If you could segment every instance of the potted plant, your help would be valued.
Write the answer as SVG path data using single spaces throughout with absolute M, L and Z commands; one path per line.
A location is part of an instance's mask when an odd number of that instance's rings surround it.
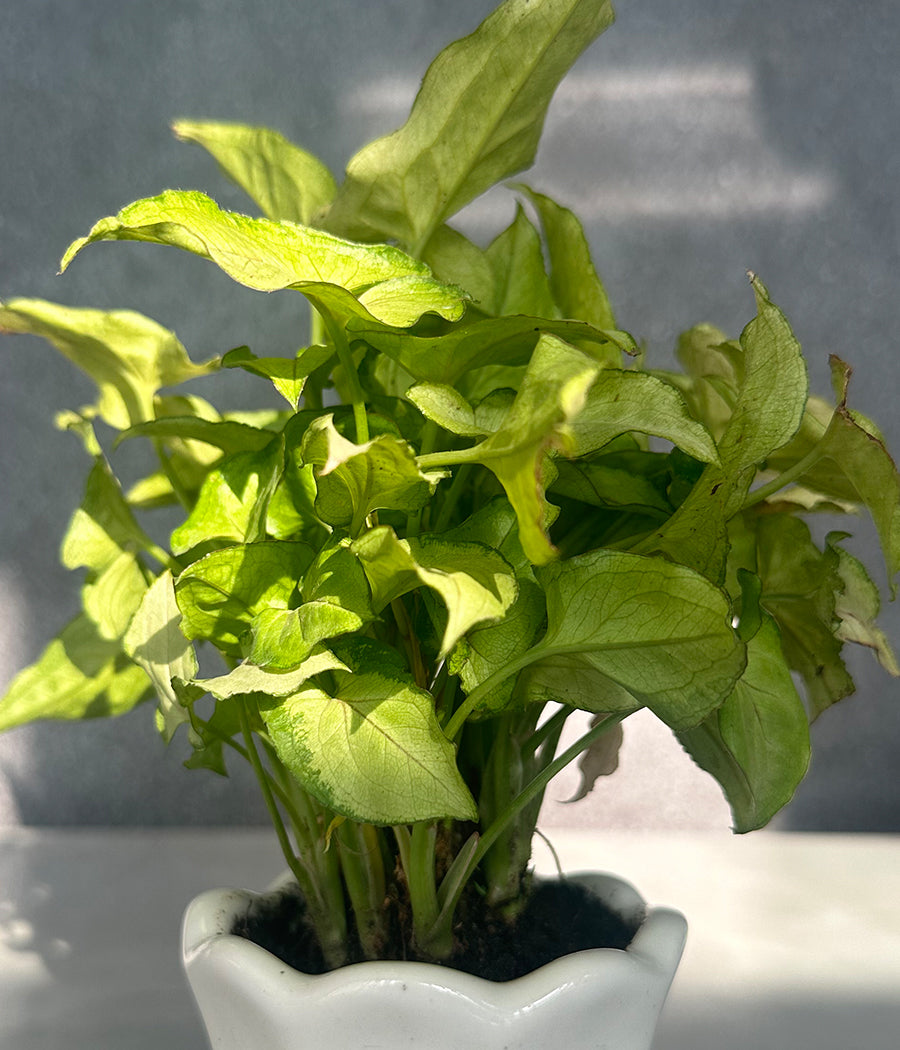
M 247 760 L 255 771 L 296 891 L 263 898 L 218 893 L 194 903 L 185 923 L 186 965 L 216 1046 L 298 1047 L 346 1030 L 348 1045 L 392 1045 L 418 1030 L 434 1045 L 539 1045 L 600 1023 L 618 1050 L 645 1048 L 683 944 L 684 921 L 606 877 L 584 881 L 622 920 L 609 948 L 547 961 L 597 940 L 545 944 L 527 959 L 524 936 L 541 928 L 528 861 L 543 790 L 558 770 L 578 759 L 586 790 L 614 767 L 624 719 L 647 706 L 724 789 L 739 833 L 763 826 L 790 798 L 809 764 L 809 721 L 854 688 L 840 655 L 846 641 L 867 645 L 891 675 L 899 668 L 877 622 L 879 591 L 838 532 L 817 541 L 806 517 L 868 509 L 880 535 L 889 580 L 900 567 L 900 480 L 874 425 L 847 406 L 848 365 L 833 358 L 834 399 L 809 395 L 805 360 L 787 321 L 758 277 L 749 275 L 757 311 L 737 341 L 704 323 L 678 341 L 679 373 L 649 368 L 633 337 L 618 328 L 577 217 L 545 195 L 519 184 L 516 219 L 484 249 L 447 223 L 469 200 L 530 165 L 553 90 L 579 54 L 614 18 L 608 0 L 507 0 L 471 35 L 445 49 L 430 66 L 405 126 L 360 150 L 339 187 L 320 161 L 269 129 L 180 120 L 175 134 L 205 147 L 255 202 L 259 218 L 225 211 L 204 193 L 170 190 L 106 217 L 65 252 L 62 268 L 97 240 L 142 240 L 202 255 L 250 289 L 299 292 L 311 306 L 309 342 L 291 358 L 259 356 L 247 345 L 196 365 L 173 334 L 145 317 L 16 298 L 0 306 L 0 328 L 43 336 L 98 384 L 98 401 L 59 420 L 82 440 L 92 467 L 61 551 L 66 566 L 85 570 L 82 612 L 13 683 L 0 705 L 0 725 L 119 714 L 152 697 L 162 739 L 187 739 L 190 766 L 225 774 L 228 761 Z M 239 369 L 278 392 L 280 408 L 224 413 L 195 393 L 170 390 L 224 369 Z M 126 489 L 111 467 L 115 445 L 137 438 L 151 443 L 155 469 Z M 549 924 L 587 926 L 576 879 Z M 594 715 L 587 733 L 558 755 L 560 730 L 576 710 Z M 179 525 L 165 537 L 154 534 L 154 509 L 180 507 Z M 290 941 L 276 950 L 304 974 L 231 932 Z M 473 1011 L 464 1022 L 444 1012 L 451 1000 Z M 504 960 L 477 957 L 504 944 Z M 245 979 L 248 1004 L 235 1005 Z

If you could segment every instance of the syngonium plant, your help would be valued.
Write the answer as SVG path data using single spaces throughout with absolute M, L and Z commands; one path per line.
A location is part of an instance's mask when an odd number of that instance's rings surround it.
M 81 438 L 93 465 L 61 550 L 65 566 L 85 570 L 83 610 L 12 684 L 0 708 L 2 729 L 34 720 L 118 715 L 153 697 L 162 738 L 186 737 L 192 766 L 226 773 L 226 757 L 250 761 L 329 966 L 346 962 L 353 928 L 366 958 L 382 956 L 397 900 L 412 911 L 414 951 L 437 960 L 451 952 L 458 903 L 470 891 L 513 915 L 528 894 L 527 864 L 542 794 L 552 775 L 580 756 L 584 794 L 614 764 L 624 718 L 646 706 L 724 788 L 739 832 L 763 826 L 790 798 L 809 764 L 809 721 L 854 689 L 840 652 L 847 641 L 869 646 L 889 673 L 899 673 L 889 644 L 876 625 L 879 591 L 837 533 L 818 544 L 804 519 L 813 512 L 871 511 L 891 582 L 900 567 L 900 482 L 875 426 L 847 406 L 848 365 L 833 358 L 834 401 L 809 396 L 805 362 L 788 322 L 753 274 L 756 314 L 736 341 L 707 324 L 683 333 L 676 349 L 681 372 L 647 368 L 632 336 L 618 328 L 577 217 L 545 195 L 519 185 L 515 220 L 483 250 L 447 223 L 468 201 L 531 164 L 551 94 L 573 61 L 614 18 L 608 0 L 507 0 L 471 35 L 445 49 L 430 66 L 405 126 L 357 152 L 340 187 L 321 162 L 270 129 L 180 120 L 175 134 L 205 147 L 264 213 L 258 218 L 226 211 L 201 192 L 167 191 L 102 220 L 65 252 L 62 268 L 97 240 L 140 240 L 189 250 L 251 289 L 300 293 L 311 307 L 311 339 L 293 358 L 258 356 L 245 345 L 198 366 L 171 332 L 135 312 L 76 309 L 30 299 L 8 300 L 0 311 L 3 330 L 43 336 L 98 384 L 98 401 L 60 420 Z M 223 413 L 195 394 L 166 391 L 224 369 L 242 369 L 280 394 L 280 410 Z M 138 437 L 151 442 L 159 467 L 125 492 L 104 449 Z M 179 505 L 184 516 L 166 543 L 151 538 L 153 508 Z M 562 727 L 576 710 L 593 714 L 588 732 L 557 756 Z M 197 648 L 220 653 L 220 673 L 200 676 Z

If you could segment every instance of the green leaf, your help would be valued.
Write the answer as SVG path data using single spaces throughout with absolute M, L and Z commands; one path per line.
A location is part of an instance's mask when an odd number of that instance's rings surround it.
M 128 655 L 145 671 L 157 694 L 162 735 L 166 741 L 170 741 L 178 726 L 190 722 L 189 714 L 182 702 L 184 694 L 176 690 L 175 682 L 189 683 L 197 674 L 198 665 L 193 646 L 181 631 L 182 616 L 177 603 L 171 573 L 165 570 L 146 592 L 125 636 L 123 644 Z
M 676 390 L 658 378 L 645 373 L 607 368 L 600 373 L 592 386 L 582 410 L 572 422 L 576 455 L 582 456 L 598 450 L 623 433 L 638 432 L 666 439 L 696 459 L 708 463 L 717 463 L 719 458 L 714 441 L 706 429 L 692 418 L 683 399 Z
M 246 647 L 248 660 L 261 667 L 276 672 L 290 672 L 300 666 L 322 641 L 359 630 L 366 621 L 356 613 L 332 602 L 313 600 L 293 609 L 268 608 L 258 613 L 252 621 L 250 640 Z
M 516 693 L 522 703 L 535 703 L 543 706 L 550 703 L 583 709 L 599 714 L 633 713 L 642 707 L 641 702 L 618 682 L 606 675 L 598 668 L 590 653 L 576 652 L 546 656 L 526 668 L 518 678 Z
M 501 554 L 481 544 L 455 541 L 450 542 L 438 537 L 423 536 L 400 540 L 389 526 L 379 526 L 366 532 L 351 544 L 351 549 L 359 558 L 371 586 L 373 605 L 378 612 L 393 600 L 410 591 L 424 585 L 438 594 L 446 606 L 447 618 L 443 631 L 440 656 L 448 654 L 458 640 L 477 624 L 502 619 L 516 599 L 517 587 L 513 571 Z
M 147 589 L 145 574 L 135 554 L 129 551 L 124 551 L 100 573 L 84 586 L 82 596 L 84 612 L 96 625 L 101 637 L 115 641 L 123 636 Z
M 439 280 L 461 287 L 472 296 L 475 304 L 487 312 L 486 304 L 492 304 L 494 293 L 494 275 L 484 251 L 455 229 L 444 224 L 436 229 L 428 241 L 421 256 Z
M 179 120 L 173 124 L 173 131 L 179 139 L 198 143 L 210 152 L 230 178 L 249 194 L 269 219 L 286 220 L 307 225 L 332 202 L 337 188 L 334 178 L 324 164 L 311 154 L 292 143 L 275 130 L 232 123 Z
M 409 275 L 429 276 L 426 266 L 392 246 L 355 244 L 319 230 L 289 222 L 250 217 L 220 209 L 216 202 L 198 191 L 167 191 L 155 197 L 139 200 L 97 223 L 86 237 L 77 240 L 67 249 L 61 264 L 62 271 L 86 245 L 102 240 L 136 240 L 178 247 L 211 260 L 238 283 L 259 291 L 277 291 L 305 282 L 326 282 L 357 292 L 384 280 Z
M 35 663 L 22 671 L 14 678 L 0 704 L 0 732 L 46 718 L 72 720 L 120 715 L 130 710 L 146 696 L 148 683 L 142 670 L 122 660 L 120 643 L 101 637 L 95 624 L 84 615 L 79 615 L 48 645 Z
M 283 467 L 283 453 L 280 441 L 270 435 L 267 447 L 257 452 L 242 452 L 229 456 L 207 474 L 195 504 L 186 520 L 172 532 L 171 549 L 177 555 L 208 542 L 247 542 L 262 538 L 260 524 L 265 522 L 270 494 L 280 478 Z
M 520 578 L 517 583 L 518 591 L 515 600 L 501 620 L 471 629 L 454 647 L 449 664 L 450 673 L 458 675 L 464 691 L 468 694 L 494 673 L 511 663 L 530 648 L 540 634 L 545 619 L 545 604 L 542 590 L 532 579 Z M 472 712 L 474 718 L 498 713 L 510 705 L 517 680 L 512 676 L 484 696 Z
M 494 184 L 532 164 L 547 108 L 558 83 L 589 43 L 613 22 L 613 13 L 609 0 L 548 0 L 538 5 L 525 0 L 507 0 L 470 35 L 444 49 L 429 67 L 408 120 L 401 129 L 364 147 L 348 164 L 346 178 L 327 217 L 328 228 L 365 239 L 387 236 L 414 247 L 422 247 L 441 222 Z
M 809 488 L 826 496 L 864 505 L 868 509 L 877 528 L 890 584 L 894 587 L 894 578 L 900 569 L 900 475 L 882 440 L 847 404 L 847 392 L 851 369 L 837 357 L 831 357 L 832 375 L 838 395 L 838 403 L 825 427 L 817 417 L 821 412 L 808 411 L 804 419 L 804 427 L 796 441 L 770 460 L 770 465 L 779 470 L 788 469 L 815 446 L 817 461 L 797 479 Z
M 250 373 L 270 379 L 278 393 L 285 399 L 293 410 L 297 410 L 306 380 L 310 374 L 334 356 L 334 348 L 315 345 L 300 350 L 294 358 L 272 357 L 260 358 L 253 354 L 248 347 L 240 347 L 228 352 L 222 359 L 222 366 L 228 368 L 241 368 Z
M 263 430 L 234 420 L 206 419 L 195 416 L 168 415 L 132 426 L 120 435 L 119 441 L 129 440 L 138 437 L 146 437 L 152 440 L 172 440 L 201 442 L 227 453 L 261 450 L 271 443 L 273 436 L 271 431 Z
M 438 466 L 447 463 L 482 463 L 497 476 L 517 514 L 520 539 L 524 550 L 534 564 L 544 564 L 556 555 L 545 529 L 553 511 L 544 497 L 543 474 L 545 458 L 552 449 L 571 450 L 570 424 L 582 409 L 589 389 L 601 370 L 588 356 L 553 336 L 544 334 L 540 337 L 515 400 L 499 429 L 484 441 L 470 449 L 419 457 L 421 466 Z
M 704 424 L 717 440 L 721 438 L 732 416 L 744 379 L 744 355 L 740 346 L 730 342 L 722 331 L 709 324 L 701 324 L 681 334 L 678 340 L 675 354 L 685 371 L 678 379 L 693 416 Z
M 453 747 L 443 735 L 434 713 L 432 696 L 407 681 L 374 672 L 346 676 L 335 696 L 311 687 L 261 709 L 269 734 L 281 761 L 306 789 L 334 812 L 360 822 L 387 825 L 446 818 L 477 820 L 476 806 L 456 767 Z
M 602 357 L 604 345 L 614 344 L 627 353 L 637 352 L 633 339 L 624 333 L 597 330 L 582 322 L 562 321 L 524 316 L 490 318 L 457 325 L 444 334 L 433 336 L 415 336 L 361 323 L 352 325 L 354 334 L 394 360 L 417 380 L 455 386 L 469 370 L 491 366 L 519 366 L 528 364 L 541 334 L 552 335 L 571 344 L 590 347 L 589 355 L 594 358 Z
M 293 670 L 282 673 L 264 669 L 248 661 L 241 662 L 228 674 L 209 679 L 195 679 L 193 683 L 219 700 L 226 700 L 236 696 L 258 693 L 270 697 L 284 697 L 296 692 L 311 678 L 326 671 L 348 670 L 348 666 L 330 651 L 319 648 L 315 650 Z
M 273 671 L 292 671 L 304 662 L 322 641 L 359 630 L 374 617 L 367 579 L 358 559 L 344 543 L 325 547 L 308 569 L 302 584 L 303 603 L 292 609 L 265 609 L 254 618 L 248 658 L 255 664 Z
M 756 561 L 755 570 L 762 583 L 760 605 L 776 620 L 788 665 L 803 677 L 812 718 L 854 691 L 854 684 L 841 658 L 842 641 L 836 634 L 837 625 L 836 598 L 843 586 L 838 570 L 839 563 L 837 551 L 829 546 L 822 552 L 812 540 L 808 526 L 801 520 L 790 516 L 762 514 L 755 523 Z
M 807 770 L 810 754 L 809 728 L 805 711 L 783 656 L 778 631 L 773 621 L 766 617 L 759 631 L 747 645 L 747 668 L 732 693 L 720 708 L 709 715 L 700 726 L 678 733 L 679 740 L 700 767 L 714 776 L 721 784 L 732 810 L 735 831 L 741 833 L 761 828 L 790 800 Z
M 538 212 L 548 251 L 550 270 L 550 287 L 555 301 L 563 317 L 585 321 L 600 329 L 616 329 L 615 317 L 605 289 L 593 265 L 588 242 L 581 224 L 573 212 L 557 203 L 547 196 L 520 185 L 518 189 L 525 193 Z M 607 363 L 614 367 L 620 364 L 619 354 L 611 353 Z
M 62 542 L 60 558 L 64 566 L 70 569 L 82 567 L 99 572 L 110 566 L 123 552 L 148 549 L 152 543 L 138 524 L 105 458 L 100 455 L 89 473 L 81 506 L 75 511 Z
M 175 581 L 176 600 L 183 616 L 182 629 L 186 637 L 209 639 L 226 654 L 243 657 L 242 641 L 255 617 L 268 608 L 287 609 L 296 601 L 297 586 L 313 559 L 313 549 L 302 543 L 279 541 L 265 541 L 229 547 L 217 550 L 189 566 Z
M 720 464 L 710 463 L 678 510 L 660 529 L 639 546 L 642 552 L 658 551 L 701 572 L 717 583 L 723 581 L 728 547 L 726 523 L 741 507 L 760 463 L 790 440 L 800 425 L 806 403 L 808 385 L 806 365 L 798 342 L 782 312 L 772 303 L 762 282 L 751 276 L 758 314 L 741 335 L 743 383 L 732 413 L 718 443 Z
M 519 314 L 552 318 L 558 314 L 545 269 L 540 237 L 521 207 L 517 206 L 516 216 L 510 226 L 495 239 L 486 250 L 485 256 L 493 272 L 493 297 L 482 305 L 482 309 L 495 316 L 505 316 Z
M 301 459 L 316 468 L 317 495 L 315 505 L 318 516 L 330 525 L 348 528 L 353 536 L 361 532 L 368 514 L 377 509 L 413 511 L 424 505 L 433 493 L 436 483 L 442 475 L 428 475 L 419 470 L 413 450 L 405 441 L 385 434 L 362 444 L 356 444 L 343 437 L 334 426 L 332 414 L 315 419 L 305 434 L 301 447 Z
M 190 731 L 190 741 L 193 751 L 183 765 L 188 769 L 206 769 L 223 776 L 228 776 L 225 760 L 225 742 L 234 737 L 241 732 L 241 716 L 239 706 L 242 700 L 239 699 L 216 704 L 211 716 L 205 721 L 195 717 Z
M 829 536 L 829 546 L 836 551 L 838 558 L 837 570 L 844 588 L 836 595 L 835 614 L 840 621 L 836 630 L 837 637 L 844 641 L 850 641 L 870 648 L 881 667 L 894 677 L 900 676 L 900 667 L 895 654 L 886 635 L 877 625 L 876 620 L 880 610 L 880 598 L 878 590 L 861 562 L 838 545 L 834 539 Z
M 693 570 L 658 559 L 601 549 L 541 568 L 537 573 L 547 598 L 548 629 L 546 635 L 531 652 L 539 658 L 581 653 L 590 664 L 646 706 L 673 729 L 683 729 L 698 724 L 727 697 L 744 666 L 745 653 L 731 626 L 732 611 L 726 595 Z M 586 696 L 580 705 L 593 710 L 594 699 Z M 609 701 L 597 698 L 601 706 Z
M 218 369 L 218 360 L 195 366 L 173 333 L 140 314 L 130 311 L 104 311 L 63 306 L 35 299 L 14 299 L 0 305 L 0 331 L 42 336 L 96 383 L 100 392 L 97 409 L 103 421 L 120 430 L 154 417 L 153 398 L 158 390 Z
M 638 451 L 628 453 L 610 453 L 589 458 L 570 461 L 559 460 L 554 464 L 558 473 L 550 489 L 551 495 L 567 497 L 596 507 L 638 510 L 643 513 L 652 512 L 657 517 L 667 517 L 672 513 L 673 507 L 666 495 L 666 484 L 671 476 L 667 466 L 669 458 L 666 454 Z
M 455 388 L 446 384 L 418 383 L 406 390 L 406 398 L 413 403 L 426 418 L 436 423 L 449 433 L 469 437 L 482 437 L 491 432 L 478 423 L 474 409 L 460 392 Z
M 360 294 L 359 301 L 370 314 L 385 324 L 403 328 L 413 326 L 425 313 L 433 313 L 449 321 L 457 321 L 463 316 L 469 296 L 460 287 L 445 284 L 430 276 L 414 275 L 405 275 L 376 284 Z

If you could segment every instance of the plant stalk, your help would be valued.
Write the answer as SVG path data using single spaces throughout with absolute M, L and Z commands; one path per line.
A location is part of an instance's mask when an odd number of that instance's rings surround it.
M 340 324 L 327 312 L 320 314 L 328 334 L 337 352 L 338 359 L 346 375 L 349 388 L 349 393 L 353 411 L 357 444 L 365 444 L 369 439 L 368 419 L 366 414 L 365 397 L 346 334 Z
M 544 790 L 552 778 L 572 761 L 600 735 L 625 719 L 631 712 L 620 712 L 609 716 L 588 731 L 553 761 L 547 764 L 501 812 L 480 837 L 462 874 L 457 875 L 458 880 L 452 892 L 447 895 L 436 924 L 447 923 L 447 911 L 452 917 L 466 884 L 484 857 L 519 811 Z

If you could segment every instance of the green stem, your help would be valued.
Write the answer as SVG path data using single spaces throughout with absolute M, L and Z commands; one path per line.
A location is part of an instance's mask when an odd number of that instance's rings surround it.
M 463 874 L 458 876 L 457 884 L 444 902 L 435 926 L 446 922 L 445 911 L 454 912 L 466 884 L 487 852 L 500 836 L 505 828 L 515 817 L 517 813 L 542 792 L 553 777 L 570 763 L 596 739 L 611 728 L 625 719 L 632 712 L 620 712 L 609 716 L 588 731 L 532 779 L 529 783 L 500 813 L 481 836 L 470 858 Z
M 473 462 L 469 454 L 471 449 L 452 449 L 444 451 L 426 453 L 415 457 L 419 467 L 422 471 L 439 467 L 450 466 L 469 462 Z
M 242 734 L 244 738 L 247 755 L 258 781 L 284 857 L 291 871 L 302 885 L 305 880 L 305 875 L 295 855 L 280 812 L 276 803 L 269 778 L 263 766 L 254 742 L 252 729 L 245 705 L 241 702 L 237 706 Z
M 356 920 L 358 934 L 366 959 L 377 959 L 382 953 L 387 937 L 385 914 L 386 879 L 378 832 L 373 826 L 360 824 L 347 820 L 339 826 L 336 833 L 345 883 Z
M 480 700 L 494 688 L 519 672 L 525 667 L 546 655 L 543 650 L 535 647 L 493 673 L 476 686 L 454 713 L 448 722 L 444 730 L 446 737 L 451 741 L 455 740 L 469 716 Z
M 537 728 L 534 732 L 523 744 L 523 749 L 534 755 L 546 741 L 554 737 L 558 739 L 565 722 L 572 713 L 572 709 L 568 707 L 563 707 Z
M 821 457 L 822 453 L 820 444 L 816 444 L 809 452 L 792 466 L 788 468 L 766 483 L 751 491 L 743 502 L 741 509 L 745 510 L 762 502 L 781 489 L 792 483 L 809 470 Z
M 433 959 L 447 958 L 452 950 L 452 927 L 438 925 L 440 910 L 436 880 L 435 851 L 437 836 L 437 826 L 433 823 L 419 823 L 412 826 L 408 853 L 409 863 L 406 873 L 413 916 L 414 939 L 418 949 Z
M 554 776 L 568 765 L 592 744 L 594 740 L 624 720 L 633 711 L 625 711 L 609 715 L 601 722 L 589 730 L 531 780 L 498 816 L 481 837 L 471 863 L 474 868 L 503 830 L 507 823 L 526 805 L 543 790 Z
M 337 352 L 339 361 L 346 375 L 354 418 L 357 444 L 365 444 L 369 439 L 369 433 L 364 394 L 346 334 L 342 326 L 326 311 L 322 317 L 327 332 Z
M 429 689 L 428 675 L 418 638 L 401 596 L 392 600 L 390 605 L 400 637 L 402 638 L 409 665 L 418 686 L 423 689 Z
M 167 478 L 177 499 L 184 509 L 190 512 L 193 508 L 193 499 L 178 477 L 161 439 L 155 438 L 152 442 L 163 471 Z
M 325 328 L 322 316 L 315 307 L 309 304 L 310 314 L 310 345 L 324 345 L 325 339 Z
M 466 463 L 461 465 L 454 475 L 442 503 L 440 511 L 432 531 L 439 534 L 447 530 L 452 516 L 460 497 L 465 490 L 467 480 L 474 464 Z
M 346 961 L 346 917 L 341 893 L 339 907 L 334 907 L 335 902 L 324 900 L 321 892 L 323 888 L 311 875 L 294 852 L 274 796 L 270 779 L 263 765 L 253 739 L 253 730 L 244 704 L 238 704 L 239 719 L 248 757 L 258 781 L 284 857 L 304 896 L 310 917 L 317 934 L 327 966 L 332 969 L 339 967 Z

